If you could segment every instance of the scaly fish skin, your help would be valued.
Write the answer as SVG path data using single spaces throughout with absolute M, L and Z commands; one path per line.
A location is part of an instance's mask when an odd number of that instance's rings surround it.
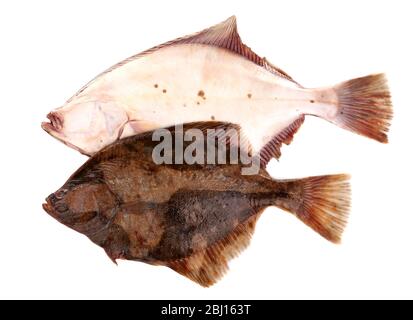
M 191 36 L 166 43 L 125 60 L 101 74 L 83 88 L 63 106 L 50 113 L 50 117 L 57 121 L 45 122 L 41 126 L 54 137 L 85 154 L 92 155 L 105 146 L 120 138 L 181 123 L 212 120 L 239 124 L 248 139 L 254 152 L 264 152 L 269 156 L 279 157 L 281 144 L 291 141 L 292 135 L 285 141 L 282 131 L 292 131 L 290 126 L 294 123 L 302 123 L 304 115 L 315 115 L 342 127 L 383 142 L 387 141 L 386 135 L 392 113 L 389 93 L 383 74 L 352 80 L 333 87 L 318 89 L 305 89 L 284 72 L 273 66 L 242 43 L 237 31 L 235 18 L 233 17 L 222 23 Z M 278 140 L 276 150 L 270 144 Z
M 267 206 L 276 206 L 293 213 L 301 220 L 330 241 L 338 242 L 346 222 L 349 200 L 347 179 L 345 175 L 315 177 L 295 180 L 273 180 L 263 168 L 255 175 L 241 175 L 242 164 L 203 165 L 199 164 L 166 164 L 158 165 L 153 162 L 152 156 L 153 148 L 160 142 L 152 141 L 152 135 L 145 134 L 126 138 L 114 143 L 93 156 L 57 191 L 48 197 L 43 207 L 53 217 L 67 226 L 89 237 L 93 242 L 102 247 L 114 262 L 118 259 L 135 260 L 157 265 L 167 266 L 204 286 L 209 286 L 218 280 L 227 269 L 227 262 L 247 246 L 258 218 Z

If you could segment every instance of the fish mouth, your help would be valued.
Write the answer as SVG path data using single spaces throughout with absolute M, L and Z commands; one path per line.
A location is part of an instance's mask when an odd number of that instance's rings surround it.
M 47 116 L 47 118 L 51 121 L 49 122 L 42 122 L 41 125 L 42 129 L 44 130 L 53 137 L 55 138 L 69 147 L 74 149 L 87 156 L 91 156 L 91 154 L 87 152 L 73 144 L 65 140 L 66 136 L 62 131 L 63 127 L 63 118 L 59 113 L 55 112 L 50 112 Z
M 50 202 L 49 198 L 47 198 L 45 203 L 42 204 L 43 209 L 51 216 L 54 217 L 56 217 L 56 215 L 54 211 L 53 207 Z
M 59 218 L 63 213 L 67 212 L 68 209 L 66 204 L 60 202 L 61 198 L 57 197 L 57 192 L 49 195 L 45 200 L 46 202 L 42 204 L 43 209 L 51 216 L 56 219 L 59 220 Z
M 46 117 L 51 121 L 47 122 L 42 122 L 41 126 L 42 126 L 43 129 L 49 133 L 53 132 L 57 132 L 61 133 L 63 126 L 63 118 L 59 113 L 51 111 Z

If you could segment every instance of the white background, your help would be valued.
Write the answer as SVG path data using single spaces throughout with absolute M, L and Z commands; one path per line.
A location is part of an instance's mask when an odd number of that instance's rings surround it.
M 408 1 L 253 1 L 164 1 L 9 1 L 0 3 L 1 160 L 0 279 L 0 298 L 196 298 L 413 298 L 413 273 L 412 146 L 413 113 L 412 98 L 412 19 Z M 308 117 L 292 145 L 284 148 L 280 164 L 271 163 L 270 173 L 276 177 L 290 178 L 321 174 L 346 172 L 352 174 L 353 199 L 350 220 L 341 246 L 330 244 L 292 216 L 275 208 L 269 208 L 259 221 L 251 246 L 231 263 L 229 273 L 212 288 L 204 289 L 168 269 L 122 260 L 117 267 L 107 258 L 103 250 L 93 244 L 85 237 L 58 223 L 43 211 L 41 205 L 46 196 L 57 189 L 87 159 L 47 135 L 39 126 L 47 113 L 60 105 L 92 77 L 122 59 L 155 45 L 218 23 L 233 14 L 237 15 L 239 31 L 245 43 L 293 76 L 299 82 L 307 87 L 323 86 L 371 73 L 387 72 L 392 93 L 395 114 L 387 146 L 340 129 L 320 119 Z

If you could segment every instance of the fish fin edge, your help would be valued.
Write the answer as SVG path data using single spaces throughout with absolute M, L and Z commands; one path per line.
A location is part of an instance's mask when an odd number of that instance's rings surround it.
M 297 191 L 293 197 L 295 203 L 291 203 L 283 208 L 293 214 L 304 223 L 327 240 L 337 244 L 341 242 L 341 237 L 347 223 L 350 207 L 351 197 L 350 176 L 346 174 L 317 176 L 288 181 L 296 185 Z
M 282 144 L 289 145 L 292 141 L 295 134 L 299 129 L 305 120 L 305 116 L 302 115 L 298 118 L 287 127 L 285 128 L 279 133 L 272 138 L 260 151 L 260 159 L 262 167 L 265 167 L 272 158 L 280 159 L 281 155 L 281 150 Z
M 223 277 L 228 270 L 228 262 L 232 259 L 238 256 L 241 252 L 247 248 L 254 232 L 256 223 L 262 211 L 260 211 L 242 224 L 238 225 L 230 234 L 213 245 L 201 251 L 195 253 L 188 257 L 181 259 L 167 262 L 165 265 L 182 275 L 204 287 L 208 287 L 214 284 Z
M 241 126 L 237 124 L 227 122 L 215 121 L 201 121 L 199 122 L 194 122 L 177 125 L 166 128 L 165 129 L 170 131 L 171 133 L 175 134 L 177 130 L 183 130 L 183 132 L 187 132 L 188 130 L 195 129 L 201 130 L 204 136 L 204 137 L 208 138 L 212 137 L 217 139 L 218 145 L 215 143 L 216 147 L 220 147 L 220 142 L 222 141 L 226 151 L 227 155 L 230 154 L 234 147 L 239 153 L 239 157 L 244 156 L 251 155 L 253 149 L 251 144 L 247 136 L 243 131 Z M 217 134 L 215 137 L 215 131 Z
M 102 150 L 91 157 L 87 163 L 94 162 L 96 163 L 101 162 L 98 166 L 105 170 L 110 170 L 111 165 L 118 165 L 120 157 L 128 157 L 136 151 L 134 146 L 147 139 L 151 139 L 153 146 L 160 142 L 152 139 L 154 132 L 161 130 L 169 131 L 174 138 L 178 131 L 185 133 L 192 129 L 196 129 L 201 130 L 204 138 L 214 138 L 215 144 L 215 148 L 219 148 L 223 147 L 227 157 L 230 157 L 231 153 L 235 150 L 240 158 L 247 155 L 251 155 L 252 147 L 249 140 L 242 130 L 241 126 L 232 123 L 216 121 L 204 121 L 200 122 L 194 122 L 176 125 L 145 132 L 120 139 L 102 149 Z M 152 155 L 148 155 L 148 157 L 145 161 L 149 163 L 153 163 Z M 193 141 L 184 141 L 183 147 L 187 147 Z M 124 145 L 130 145 L 130 148 L 123 148 Z M 214 154 L 218 155 L 218 151 Z
M 343 128 L 386 144 L 388 140 L 387 132 L 388 133 L 393 115 L 391 97 L 386 78 L 384 74 L 375 74 L 347 81 L 335 86 L 334 88 L 338 98 L 338 110 L 337 115 L 332 122 Z
M 138 58 L 152 53 L 165 47 L 178 44 L 202 44 L 214 46 L 229 50 L 243 57 L 264 68 L 268 71 L 278 76 L 286 79 L 301 87 L 293 78 L 279 68 L 274 66 L 265 59 L 256 54 L 254 51 L 242 42 L 237 30 L 237 24 L 235 15 L 222 22 L 198 32 L 169 41 L 146 50 L 123 60 L 107 69 L 91 80 L 65 103 L 68 103 L 81 93 L 96 79 Z

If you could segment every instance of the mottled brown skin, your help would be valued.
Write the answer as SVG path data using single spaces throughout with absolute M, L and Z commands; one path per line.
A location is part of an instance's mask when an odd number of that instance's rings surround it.
M 240 175 L 242 165 L 156 165 L 152 160 L 152 149 L 158 142 L 153 142 L 150 135 L 145 135 L 143 139 L 138 136 L 125 139 L 105 149 L 85 163 L 59 190 L 47 198 L 46 210 L 54 217 L 64 224 L 86 235 L 106 250 L 112 259 L 123 258 L 150 261 L 162 261 L 180 258 L 216 242 L 261 209 L 276 202 L 278 196 L 284 199 L 290 195 L 285 192 L 286 184 L 277 185 L 263 170 L 255 176 Z M 124 234 L 116 237 L 110 230 Z M 122 238 L 122 244 L 116 243 Z M 117 239 L 115 243 L 109 239 Z
M 87 236 L 95 243 L 103 248 L 112 260 L 121 259 L 137 260 L 149 263 L 169 266 L 203 285 L 210 285 L 223 272 L 207 271 L 203 267 L 187 276 L 187 269 L 198 263 L 203 266 L 216 258 L 204 258 L 210 255 L 218 256 L 219 248 L 229 246 L 250 229 L 254 228 L 254 217 L 267 206 L 274 205 L 296 213 L 301 205 L 302 185 L 294 181 L 274 181 L 262 168 L 258 175 L 241 175 L 242 164 L 214 165 L 157 165 L 152 160 L 152 148 L 160 142 L 152 142 L 151 133 L 119 140 L 91 158 L 57 191 L 49 196 L 43 206 L 48 213 L 63 224 Z M 178 263 L 184 259 L 193 257 L 196 261 L 186 260 L 184 265 Z M 226 265 L 227 253 L 222 262 Z M 198 253 L 206 253 L 200 259 Z

